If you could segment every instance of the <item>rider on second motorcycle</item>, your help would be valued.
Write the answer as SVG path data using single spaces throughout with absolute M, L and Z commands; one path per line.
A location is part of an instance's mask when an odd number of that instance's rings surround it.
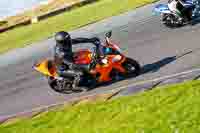
M 188 20 L 186 21 L 190 21 L 192 18 L 192 17 L 188 10 L 186 9 L 184 5 L 186 4 L 186 2 L 185 4 L 186 0 L 168 0 L 168 6 L 170 10 L 174 12 L 180 16 L 181 16 L 186 19 Z
M 105 48 L 107 47 L 102 46 L 100 41 L 99 38 L 95 37 L 91 38 L 78 38 L 72 39 L 69 33 L 64 31 L 62 31 L 55 34 L 55 40 L 56 42 L 54 59 L 55 59 L 57 66 L 57 73 L 58 73 L 60 77 L 73 77 L 74 79 L 72 86 L 73 90 L 77 86 L 80 80 L 80 76 L 82 75 L 82 71 L 77 68 L 79 67 L 75 64 L 74 64 L 72 48 L 72 45 L 82 43 L 91 43 L 95 45 L 97 49 L 97 57 L 102 58 L 103 58 L 106 50 L 110 50 Z

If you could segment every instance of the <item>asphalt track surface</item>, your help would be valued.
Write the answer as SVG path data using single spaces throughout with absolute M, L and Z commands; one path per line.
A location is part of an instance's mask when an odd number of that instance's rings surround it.
M 46 79 L 32 69 L 33 62 L 38 59 L 52 56 L 52 48 L 54 43 L 52 39 L 49 39 L 24 49 L 17 49 L 1 56 L 0 57 L 0 116 L 9 115 L 26 111 L 46 105 L 53 104 L 78 97 L 102 92 L 116 88 L 129 85 L 139 81 L 143 81 L 167 75 L 178 73 L 196 67 L 200 64 L 199 56 L 200 56 L 200 35 L 200 24 L 186 26 L 178 29 L 170 29 L 160 24 L 159 17 L 152 16 L 151 9 L 152 11 L 152 4 L 145 7 L 104 21 L 103 21 L 93 25 L 82 28 L 71 33 L 74 37 L 79 36 L 86 36 L 97 35 L 102 37 L 105 31 L 113 29 L 113 40 L 118 43 L 123 50 L 128 56 L 138 60 L 143 68 L 143 73 L 138 77 L 123 81 L 107 86 L 100 87 L 86 93 L 66 94 L 59 94 L 50 89 L 47 84 Z

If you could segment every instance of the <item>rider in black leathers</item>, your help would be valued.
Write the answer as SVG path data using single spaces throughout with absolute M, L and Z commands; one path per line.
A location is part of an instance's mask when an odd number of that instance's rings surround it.
M 103 55 L 101 48 L 102 47 L 101 44 L 100 39 L 96 38 L 98 37 L 88 38 L 78 38 L 72 39 L 69 33 L 64 31 L 62 31 L 57 33 L 56 33 L 55 37 L 56 43 L 55 49 L 55 53 L 54 57 L 57 65 L 57 73 L 62 77 L 72 77 L 74 78 L 74 82 L 73 83 L 72 88 L 75 88 L 78 84 L 80 80 L 80 76 L 82 75 L 82 71 L 78 69 L 80 67 L 75 64 L 74 63 L 73 57 L 72 46 L 73 45 L 80 43 L 91 43 L 95 45 L 97 49 L 97 53 L 98 57 L 102 57 Z

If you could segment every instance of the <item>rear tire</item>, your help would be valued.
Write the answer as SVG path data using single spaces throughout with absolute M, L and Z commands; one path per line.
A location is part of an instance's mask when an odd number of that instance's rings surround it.
M 68 87 L 69 88 L 62 88 L 58 86 L 57 80 L 52 77 L 48 77 L 48 83 L 50 87 L 51 88 L 55 91 L 61 93 L 67 93 L 67 94 L 75 92 L 86 92 L 88 89 L 85 87 L 81 87 L 77 86 L 77 88 L 73 89 L 72 90 L 70 83 Z
M 58 85 L 57 82 L 57 80 L 52 77 L 48 77 L 47 80 L 48 78 L 48 83 L 50 87 L 51 88 L 55 91 L 58 92 L 62 92 L 62 91 Z
M 141 72 L 141 68 L 139 64 L 136 60 L 129 58 L 127 58 L 125 62 L 124 61 L 123 66 L 127 72 L 126 73 L 127 76 L 138 76 Z
M 48 83 L 50 87 L 51 88 L 55 91 L 60 93 L 64 93 L 69 94 L 73 92 L 74 91 L 70 88 L 65 88 L 61 87 L 61 84 L 59 87 L 58 81 L 52 77 L 48 77 Z

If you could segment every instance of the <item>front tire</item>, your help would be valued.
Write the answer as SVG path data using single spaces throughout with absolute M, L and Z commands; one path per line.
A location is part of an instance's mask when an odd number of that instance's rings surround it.
M 177 20 L 180 19 L 172 14 L 162 14 L 161 19 L 162 23 L 167 27 L 169 28 L 173 28 L 183 26 L 183 21 Z
M 126 75 L 129 76 L 138 76 L 141 72 L 141 67 L 139 63 L 135 60 L 130 58 L 127 58 L 125 62 L 123 63 L 123 67 L 124 67 L 126 71 Z

